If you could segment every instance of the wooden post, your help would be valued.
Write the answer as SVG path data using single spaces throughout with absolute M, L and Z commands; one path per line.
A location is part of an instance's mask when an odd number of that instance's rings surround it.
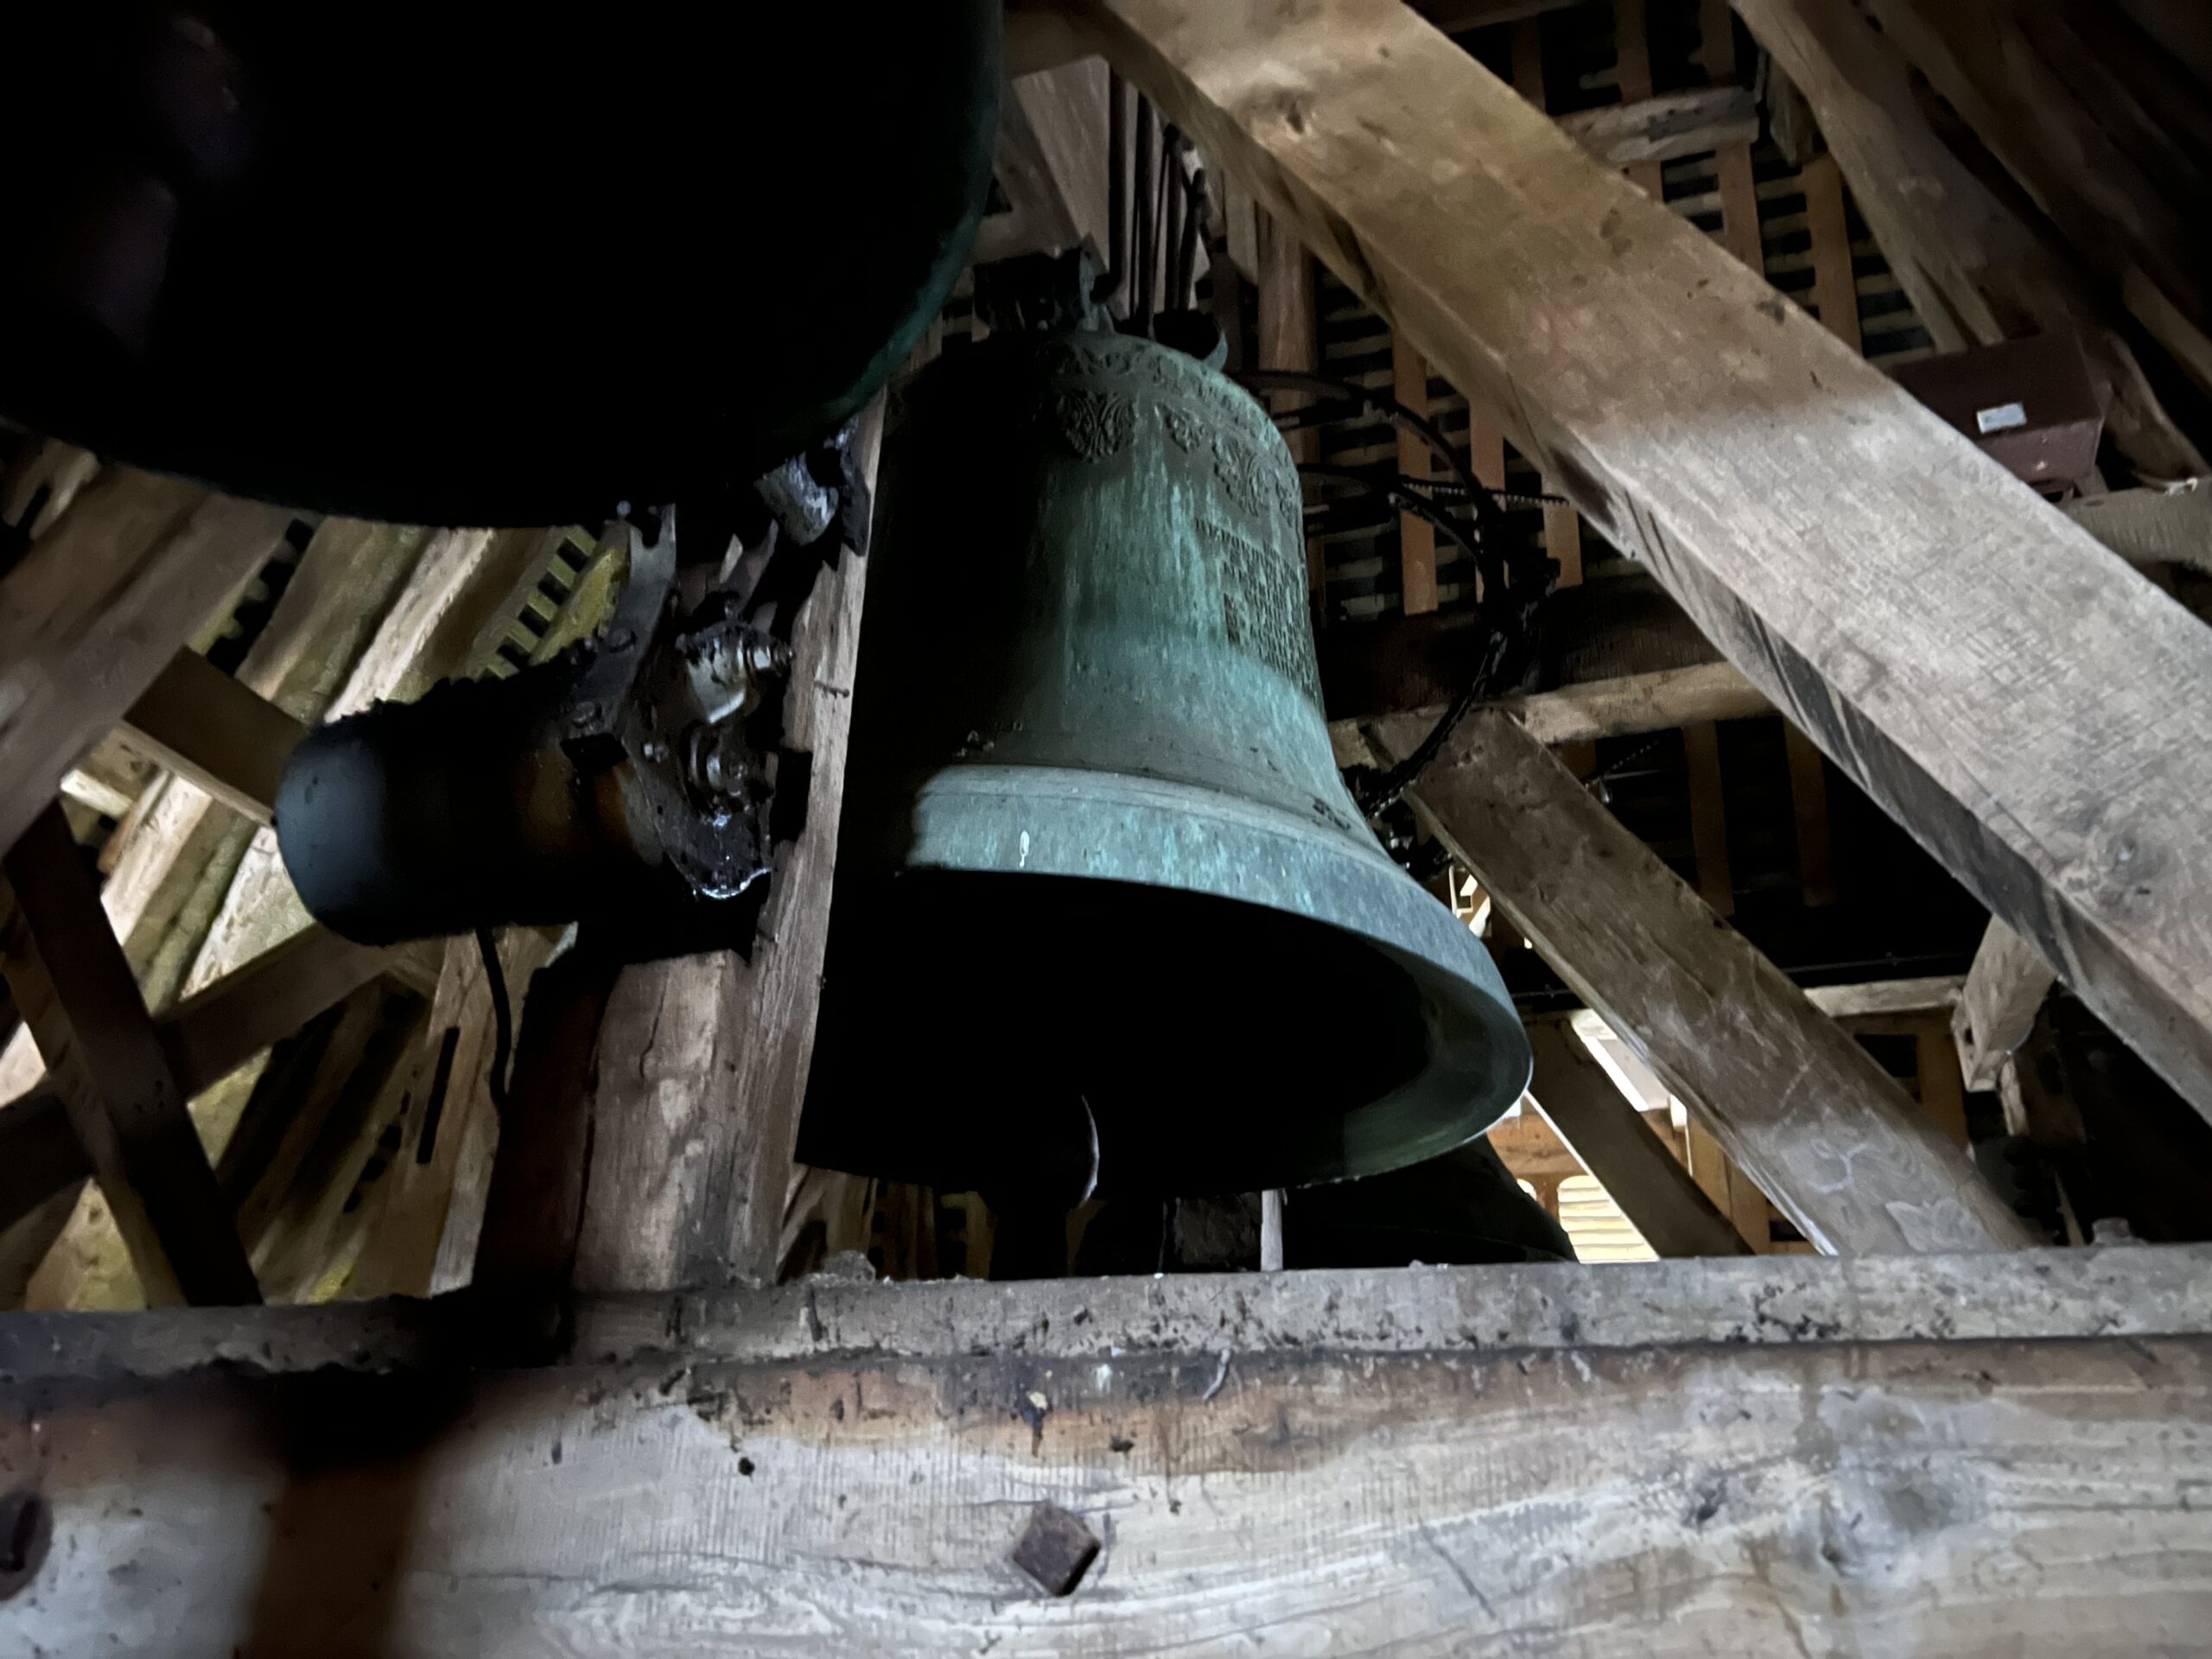
M 580 1294 L 718 1286 L 774 1278 L 798 1122 L 810 1068 L 843 788 L 846 744 L 868 561 L 849 549 L 820 575 L 798 620 L 786 711 L 785 747 L 812 754 L 804 832 L 779 851 L 768 899 L 748 961 L 733 951 L 639 964 L 595 982 L 588 964 L 574 969 L 550 1015 L 563 1030 L 526 1034 L 525 1048 L 556 1057 L 543 1074 L 564 1080 L 558 1098 L 521 1099 L 502 1148 L 475 1261 L 486 1282 L 550 1291 L 565 1281 Z M 871 481 L 881 435 L 880 404 L 861 440 Z M 597 1017 L 588 1045 L 572 1027 Z
M 58 807 L 48 807 L 6 857 L 4 867 L 28 948 L 10 952 L 6 970 L 76 1135 L 126 1242 L 149 1301 L 256 1302 L 259 1291 L 187 1109 L 188 1101 L 99 904 L 98 886 Z
M 2212 632 L 2036 499 L 1961 436 L 1697 232 L 1618 178 L 1397 0 L 1274 0 L 1195 9 L 1175 0 L 1067 0 L 1071 16 L 1273 213 L 1291 218 L 1332 267 L 1545 468 L 1609 539 L 1649 565 L 1708 636 L 1853 778 L 2059 969 L 2075 991 L 2202 1110 L 2212 1113 L 2212 938 L 2196 920 L 2212 908 Z
M 1590 796 L 1547 751 L 1505 718 L 1480 712 L 1470 718 L 1448 763 L 1427 772 L 1413 798 L 1416 810 L 1560 975 L 1677 1093 L 1810 1242 L 1827 1252 L 1872 1252 L 2024 1245 L 2030 1235 L 1967 1162 L 1863 1050 Z

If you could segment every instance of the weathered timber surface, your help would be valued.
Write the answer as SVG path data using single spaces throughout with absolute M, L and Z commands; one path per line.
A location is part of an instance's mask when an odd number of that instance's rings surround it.
M 1583 787 L 1544 747 L 1503 715 L 1479 711 L 1464 723 L 1448 756 L 1422 776 L 1414 809 L 1553 967 L 1662 1077 L 1807 1238 L 1827 1252 L 1929 1250 L 2027 1243 L 2028 1230 L 1872 1058 Z
M 1376 1356 L 1439 1351 L 1636 1350 L 1679 1345 L 1787 1346 L 1836 1340 L 1864 1344 L 1977 1340 L 2050 1341 L 2212 1335 L 2212 1244 L 1827 1258 L 1810 1255 L 1700 1257 L 1592 1269 L 1575 1264 L 1107 1277 L 1003 1283 L 963 1279 L 892 1284 L 825 1274 L 778 1287 L 582 1298 L 573 1303 L 560 1363 L 577 1367 L 655 1364 L 705 1357 L 746 1363 L 802 1363 L 840 1357 L 1014 1355 L 1061 1362 L 1142 1354 L 1338 1351 Z M 262 1308 L 164 1308 L 130 1313 L 38 1313 L 0 1318 L 0 1386 L 25 1387 L 61 1380 L 164 1379 L 211 1365 L 276 1375 L 333 1369 L 378 1374 L 451 1363 L 497 1367 L 502 1328 L 485 1322 L 486 1299 L 469 1290 L 436 1298 Z
M 112 468 L 92 479 L 0 583 L 0 850 L 10 845 L 58 791 L 61 777 L 110 730 L 208 614 L 273 554 L 290 519 L 282 510 L 209 494 L 194 486 L 124 468 Z
M 1659 1256 L 1740 1255 L 1750 1249 L 1734 1226 L 1701 1191 L 1688 1170 L 1645 1120 L 1643 1115 L 1564 1020 L 1532 1021 L 1529 1029 L 1535 1064 L 1529 1092 L 1544 1116 Z
M 2078 336 L 2119 448 L 2133 466 L 2155 478 L 2183 478 L 2203 472 L 2204 458 L 2167 413 L 2086 271 L 2043 230 L 1953 152 L 1923 107 L 1905 57 L 1865 15 L 1821 0 L 1739 0 L 1737 10 L 1808 100 L 1885 257 L 1939 346 L 1948 351 L 2049 331 Z
M 0 1325 L 0 1484 L 36 1482 L 61 1544 L 0 1618 L 29 1651 L 156 1653 L 182 1659 L 302 1651 L 391 1656 L 1048 1652 L 1078 1656 L 1166 1649 L 1442 1655 L 1488 1649 L 1579 1656 L 1791 1651 L 2078 1656 L 2198 1649 L 2212 1605 L 2212 1369 L 2203 1251 L 2128 1250 L 1882 1262 L 1766 1261 L 931 1287 L 814 1284 L 701 1300 L 688 1353 L 669 1357 L 670 1306 L 636 1308 L 664 1351 L 609 1363 L 474 1375 L 405 1368 L 437 1310 L 321 1309 L 140 1319 L 134 1360 L 191 1332 L 203 1364 L 99 1372 L 75 1337 L 98 1315 Z M 1007 1559 L 1039 1501 L 1070 1511 L 1104 1547 L 1073 1596 L 1049 1597 Z M 284 1325 L 320 1331 L 321 1352 L 267 1335 Z M 334 1353 L 345 1370 L 271 1376 Z
M 580 1044 L 538 1099 L 518 1111 L 505 1159 L 528 1174 L 492 1178 L 500 1198 L 475 1253 L 501 1280 L 559 1281 L 564 1262 L 578 1291 L 601 1294 L 721 1284 L 774 1276 L 798 1127 L 811 1057 L 843 789 L 851 692 L 868 568 L 866 557 L 849 548 L 820 575 L 798 620 L 783 746 L 810 756 L 804 830 L 778 849 L 767 899 L 747 958 L 729 951 L 638 964 L 576 999 L 575 1017 L 599 1019 L 586 1072 Z M 867 418 L 861 448 L 872 479 L 881 434 L 880 409 Z M 532 1037 L 532 1052 L 549 1055 L 570 1046 L 563 1036 Z
M 2212 1111 L 2212 633 L 1692 226 L 1592 161 L 1552 124 L 1396 0 L 1273 0 L 1198 8 L 1167 0 L 1065 0 L 1098 47 L 1507 432 L 1608 538 L 1648 564 L 1732 662 L 1981 899 L 2040 950 L 2082 998 L 2202 1110 Z

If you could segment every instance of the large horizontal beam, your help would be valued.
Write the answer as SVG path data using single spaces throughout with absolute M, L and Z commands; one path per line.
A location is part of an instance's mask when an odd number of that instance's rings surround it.
M 336 1628 L 430 1659 L 539 1644 L 568 1655 L 1203 1650 L 1446 1651 L 1484 1637 L 1541 1654 L 1793 1651 L 1805 1630 L 1835 1651 L 1888 1651 L 1905 1629 L 1918 1649 L 1972 1656 L 2186 1648 L 2212 1617 L 2212 1259 L 2201 1249 L 1854 1262 L 1776 1257 L 1630 1267 L 1424 1269 L 999 1285 L 800 1284 L 783 1290 L 579 1308 L 575 1365 L 463 1374 L 484 1310 L 418 1304 L 111 1319 L 34 1316 L 0 1323 L 0 1491 L 35 1493 L 54 1538 L 3 1615 L 27 1651 L 215 1654 L 315 1649 Z M 1042 1502 L 1103 1546 L 1069 1596 L 1050 1596 L 1008 1559 Z
M 1728 658 L 1991 909 L 2033 943 L 2082 998 L 2203 1110 L 2212 1112 L 2212 633 L 1700 232 L 1582 153 L 1556 126 L 1396 0 L 1255 0 L 1230 7 L 1166 0 L 1065 0 L 1067 13 L 1269 211 L 1286 221 L 1562 488 L 1601 534 L 1649 566 Z

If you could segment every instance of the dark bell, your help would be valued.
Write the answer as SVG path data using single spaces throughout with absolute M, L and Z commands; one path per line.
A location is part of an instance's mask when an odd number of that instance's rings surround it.
M 0 259 L 0 412 L 104 454 L 297 506 L 409 523 L 531 525 L 605 520 L 620 500 L 652 505 L 753 477 L 831 431 L 883 385 L 938 309 L 961 269 L 988 188 L 998 86 L 1001 0 L 513 9 L 439 0 L 52 0 L 0 6 L 0 151 L 10 163 L 5 259 Z
M 1078 334 L 999 338 L 942 359 L 918 385 L 887 442 L 860 664 L 824 1001 L 799 1154 L 805 1161 L 936 1185 L 1052 1198 L 1243 1192 L 1370 1175 L 1442 1154 L 1483 1132 L 1524 1091 L 1531 1064 L 1525 1038 L 1490 957 L 1466 927 L 1388 860 L 1332 765 L 1307 616 L 1299 483 L 1284 442 L 1254 400 L 1195 359 L 1143 340 Z

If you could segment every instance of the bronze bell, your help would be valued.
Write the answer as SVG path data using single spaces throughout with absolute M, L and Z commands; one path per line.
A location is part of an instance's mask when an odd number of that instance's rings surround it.
M 1286 444 L 1255 401 L 1198 359 L 1141 340 L 1081 333 L 1000 337 L 942 359 L 895 412 L 878 506 L 821 1025 L 799 1154 L 805 1161 L 963 1191 L 1046 1187 L 1065 1197 L 1205 1194 L 1342 1180 L 1434 1158 L 1487 1129 L 1525 1090 L 1530 1051 L 1495 967 L 1472 933 L 1383 855 L 1333 766 L 1307 613 L 1300 486 Z

